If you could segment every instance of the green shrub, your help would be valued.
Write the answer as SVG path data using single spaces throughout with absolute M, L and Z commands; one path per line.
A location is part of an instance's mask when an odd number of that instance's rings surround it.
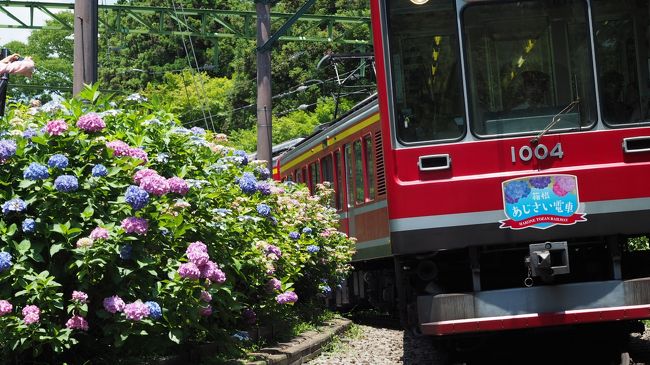
M 332 190 L 323 185 L 313 197 L 304 186 L 271 181 L 264 163 L 249 161 L 245 153 L 226 146 L 225 137 L 199 128 L 184 129 L 166 107 L 133 94 L 119 105 L 90 86 L 77 98 L 60 103 L 51 102 L 36 110 L 18 104 L 11 107 L 0 128 L 5 131 L 0 139 L 0 200 L 3 210 L 0 220 L 0 353 L 7 359 L 81 362 L 92 358 L 94 363 L 145 354 L 163 354 L 180 345 L 217 341 L 232 350 L 246 336 L 239 331 L 293 317 L 292 304 L 314 307 L 346 275 L 355 242 L 336 230 L 337 213 L 326 205 Z

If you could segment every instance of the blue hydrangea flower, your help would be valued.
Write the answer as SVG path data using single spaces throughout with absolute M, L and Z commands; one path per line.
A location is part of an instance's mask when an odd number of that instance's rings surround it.
M 299 239 L 300 235 L 300 233 L 295 231 L 293 231 L 289 233 L 289 238 L 294 239 L 292 240 L 296 240 Z
M 100 164 L 96 164 L 92 169 L 92 176 L 97 177 L 103 177 L 107 175 L 108 173 L 107 169 L 104 165 Z
M 232 213 L 232 210 L 224 208 L 215 208 L 217 209 L 213 209 L 213 211 L 214 213 L 219 215 L 223 217 Z
M 78 190 L 78 181 L 76 177 L 72 175 L 62 175 L 57 177 L 54 183 L 54 186 L 57 191 L 64 192 L 72 192 Z
M 13 140 L 2 139 L 1 141 L 0 139 L 0 160 L 4 160 L 9 158 L 13 156 L 16 152 L 17 148 L 16 142 Z
M 167 163 L 169 159 L 169 154 L 167 153 L 160 153 L 156 156 L 155 160 L 160 163 Z
M 134 185 L 130 185 L 127 189 L 125 199 L 127 203 L 129 203 L 134 210 L 138 210 L 141 209 L 147 205 L 149 201 L 149 196 L 148 192 L 143 189 L 139 187 Z
M 24 233 L 32 233 L 35 231 L 35 227 L 36 225 L 35 220 L 31 218 L 26 218 L 22 223 L 22 229 Z
M 205 135 L 206 133 L 206 132 L 203 128 L 197 127 L 192 127 L 190 130 L 193 134 L 198 135 Z
M 6 252 L 0 252 L 0 272 L 4 271 L 8 269 L 12 266 L 12 262 L 11 261 L 12 257 L 10 253 Z
M 256 187 L 258 191 L 260 191 L 261 194 L 266 195 L 270 195 L 271 193 L 271 184 L 265 181 L 259 181 L 261 182 L 257 182 Z
M 4 215 L 7 215 L 13 212 L 22 212 L 26 209 L 27 205 L 23 200 L 19 198 L 15 198 L 5 202 L 2 206 L 2 211 Z
M 41 180 L 45 179 L 49 177 L 49 173 L 47 167 L 38 163 L 33 162 L 24 170 L 23 175 L 25 179 L 34 180 Z
M 48 166 L 55 168 L 63 169 L 67 167 L 69 162 L 67 157 L 65 155 L 59 154 L 55 154 L 50 157 L 48 161 Z
M 30 129 L 26 129 L 22 134 L 22 137 L 26 139 L 30 139 L 35 136 L 37 135 L 37 131 L 35 129 L 29 128 Z
M 149 309 L 149 317 L 153 319 L 160 319 L 162 316 L 162 311 L 160 306 L 157 302 L 153 301 L 148 301 L 144 303 Z
M 311 245 L 307 246 L 307 251 L 310 253 L 316 253 L 320 251 L 320 247 L 315 245 Z
M 236 333 L 232 335 L 233 338 L 239 341 L 246 341 L 250 340 L 250 336 L 249 336 L 248 332 L 244 331 L 237 331 Z
M 327 295 L 331 293 L 332 291 L 331 287 L 328 285 L 324 285 L 320 287 L 322 293 Z
M 242 176 L 242 177 L 239 178 L 239 185 L 242 191 L 243 192 L 249 194 L 254 194 L 257 190 L 257 180 L 253 174 L 249 172 L 244 172 Z
M 120 252 L 119 255 L 122 260 L 130 260 L 132 257 L 132 251 L 133 249 L 131 245 L 129 244 L 125 244 L 120 248 Z
M 307 227 L 303 228 L 302 232 L 305 234 L 309 234 L 312 233 L 312 229 L 310 227 Z
M 242 150 L 236 150 L 233 152 L 233 156 L 235 156 L 238 162 L 243 166 L 247 165 L 248 163 L 248 156 L 246 152 Z
M 260 180 L 265 180 L 269 178 L 271 174 L 268 168 L 260 166 L 258 166 L 255 170 L 255 171 L 259 176 Z
M 271 208 L 267 204 L 261 203 L 257 205 L 257 212 L 262 216 L 266 217 L 270 215 L 271 213 Z

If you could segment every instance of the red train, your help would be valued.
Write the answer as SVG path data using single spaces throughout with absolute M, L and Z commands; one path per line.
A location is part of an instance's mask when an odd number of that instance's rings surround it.
M 336 190 L 335 205 L 341 215 L 341 230 L 358 238 L 355 271 L 341 295 L 340 301 L 362 302 L 382 310 L 397 310 L 406 325 L 417 325 L 423 334 L 448 337 L 505 331 L 599 323 L 612 337 L 625 338 L 638 320 L 650 318 L 650 256 L 646 238 L 650 230 L 650 2 L 646 0 L 477 1 L 461 0 L 371 0 L 378 93 L 277 159 L 276 176 L 314 186 L 321 181 L 331 181 Z

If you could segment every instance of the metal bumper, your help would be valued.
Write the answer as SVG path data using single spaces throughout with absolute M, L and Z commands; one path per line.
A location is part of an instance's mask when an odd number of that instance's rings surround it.
M 445 335 L 567 325 L 572 324 L 642 319 L 650 318 L 650 277 L 625 281 L 613 281 L 577 283 L 563 285 L 499 290 L 465 294 L 445 294 L 418 297 L 418 310 L 422 333 L 429 335 Z

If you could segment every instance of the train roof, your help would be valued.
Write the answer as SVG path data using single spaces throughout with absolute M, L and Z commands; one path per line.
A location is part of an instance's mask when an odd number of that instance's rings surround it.
M 276 158 L 279 159 L 291 158 L 294 153 L 298 153 L 305 149 L 311 148 L 312 144 L 316 143 L 327 136 L 331 132 L 341 127 L 350 123 L 355 123 L 361 120 L 357 117 L 372 109 L 377 107 L 377 93 L 375 93 L 358 103 L 352 108 L 338 118 L 328 123 L 318 126 L 312 134 L 306 137 L 289 148 Z

